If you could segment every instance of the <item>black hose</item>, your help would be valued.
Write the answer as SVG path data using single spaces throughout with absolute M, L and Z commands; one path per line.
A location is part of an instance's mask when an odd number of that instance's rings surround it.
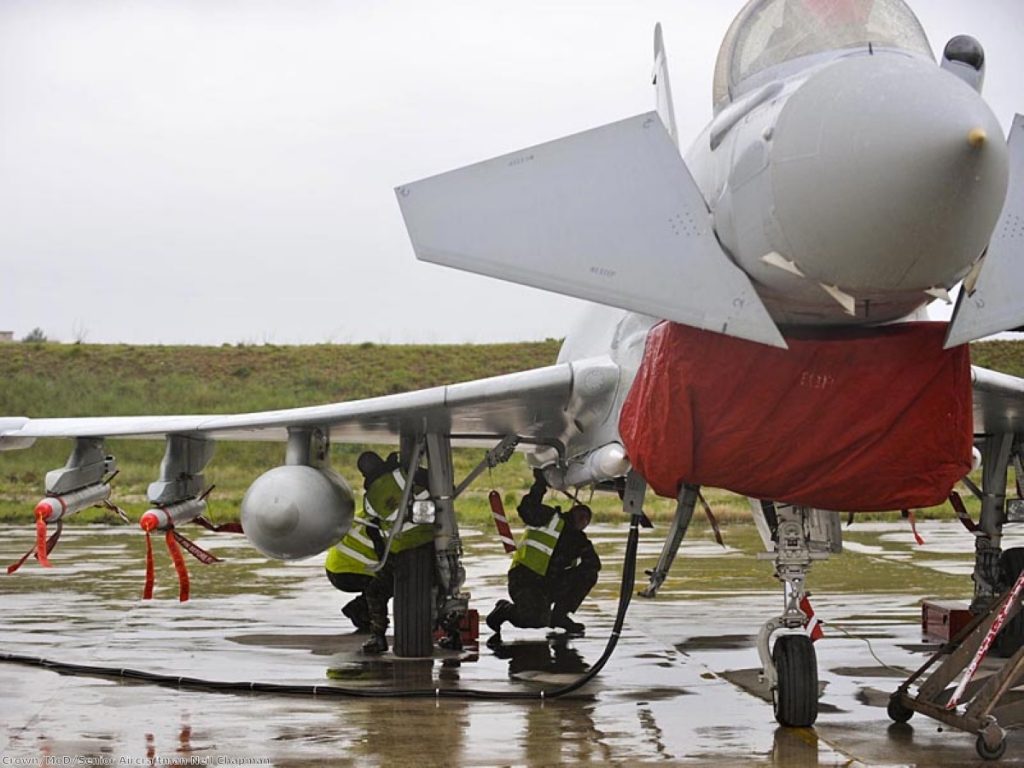
M 126 668 L 104 667 L 73 664 L 15 654 L 0 654 L 0 662 L 45 668 L 62 674 L 134 680 L 182 690 L 235 693 L 256 693 L 337 698 L 436 698 L 490 700 L 543 700 L 563 697 L 583 687 L 601 671 L 611 656 L 619 640 L 635 583 L 636 563 L 640 516 L 634 514 L 631 519 L 621 581 L 618 607 L 612 631 L 601 656 L 588 671 L 569 684 L 549 690 L 500 692 L 483 690 L 438 688 L 402 690 L 372 689 L 357 689 L 326 685 L 294 685 L 258 682 L 218 681 L 153 673 Z

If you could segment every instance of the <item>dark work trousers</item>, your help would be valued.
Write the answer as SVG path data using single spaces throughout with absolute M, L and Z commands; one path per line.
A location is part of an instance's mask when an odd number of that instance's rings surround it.
M 368 587 L 373 580 L 373 577 L 365 574 L 349 573 L 335 573 L 328 570 L 326 572 L 329 580 L 334 587 L 340 591 L 355 593 L 363 593 Z
M 392 554 L 387 560 L 381 570 L 371 580 L 364 592 L 369 610 L 370 630 L 373 635 L 384 635 L 389 625 L 388 616 L 388 603 L 394 594 L 394 562 Z
M 508 620 L 515 626 L 523 628 L 537 628 L 551 626 L 552 617 L 559 619 L 578 609 L 597 581 L 598 575 L 597 570 L 571 567 L 557 574 L 540 575 L 523 565 L 517 565 L 508 572 L 508 588 L 513 604 Z
M 331 584 L 341 592 L 355 593 L 356 595 L 343 609 L 343 613 L 350 618 L 357 627 L 365 627 L 369 622 L 369 609 L 365 593 L 375 578 L 366 574 L 348 573 L 336 573 L 326 570 L 327 576 Z

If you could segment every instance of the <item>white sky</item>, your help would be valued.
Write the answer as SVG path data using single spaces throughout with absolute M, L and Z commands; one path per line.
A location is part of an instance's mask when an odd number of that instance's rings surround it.
M 142 343 L 257 343 L 498 341 L 562 336 L 580 309 L 577 301 L 415 261 L 392 190 L 399 184 L 652 109 L 651 41 L 654 22 L 663 22 L 681 139 L 687 144 L 711 117 L 711 78 L 718 45 L 742 0 L 654 0 L 629 2 L 444 0 L 2 0 L 0 14 L 0 328 L 21 337 L 37 325 L 55 339 Z M 938 53 L 953 34 L 973 33 L 987 49 L 987 98 L 1005 127 L 1024 105 L 1024 4 L 1019 0 L 920 0 L 912 4 Z

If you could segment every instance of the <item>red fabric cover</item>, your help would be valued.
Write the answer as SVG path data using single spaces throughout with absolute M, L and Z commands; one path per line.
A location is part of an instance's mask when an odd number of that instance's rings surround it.
M 619 428 L 632 463 L 659 495 L 675 498 L 682 482 L 723 488 L 748 496 L 841 511 L 878 511 L 937 505 L 946 500 L 954 483 L 970 470 L 973 427 L 969 347 L 942 350 L 946 324 L 925 322 L 858 330 L 788 336 L 788 351 L 670 323 L 662 323 L 650 332 L 642 363 L 621 412 Z

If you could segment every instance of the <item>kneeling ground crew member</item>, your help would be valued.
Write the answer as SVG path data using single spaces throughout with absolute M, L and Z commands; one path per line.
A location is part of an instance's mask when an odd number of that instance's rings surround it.
M 585 626 L 568 616 L 577 609 L 596 583 L 602 563 L 584 531 L 593 516 L 589 507 L 577 503 L 564 515 L 559 508 L 543 504 L 542 500 L 548 486 L 541 472 L 535 469 L 535 482 L 518 506 L 518 514 L 527 527 L 513 556 L 508 578 L 508 589 L 512 601 L 500 600 L 487 618 L 487 624 L 495 633 L 493 640 L 500 641 L 500 628 L 505 621 L 522 628 L 552 627 L 564 629 L 569 634 L 582 636 Z
M 405 519 L 407 511 L 400 508 L 406 481 L 405 475 L 400 468 L 398 455 L 392 452 L 385 461 L 376 452 L 368 451 L 360 455 L 356 465 L 364 476 L 363 508 L 369 529 L 380 534 L 372 539 L 379 542 L 377 551 L 378 559 L 383 557 L 386 540 L 393 525 L 402 526 L 394 536 L 386 562 L 367 586 L 365 592 L 369 616 L 370 638 L 361 646 L 364 653 L 379 654 L 389 650 L 385 634 L 388 627 L 388 603 L 394 593 L 394 555 L 406 550 L 433 544 L 434 528 L 433 524 L 414 524 Z M 414 474 L 414 494 L 409 498 L 426 498 L 426 471 L 419 467 Z
M 383 551 L 383 543 L 378 527 L 368 528 L 366 520 L 355 518 L 347 535 L 337 544 L 328 550 L 325 565 L 327 578 L 336 589 L 345 592 L 358 594 L 341 609 L 342 614 L 349 618 L 358 632 L 370 632 L 370 614 L 365 593 L 377 575 L 374 569 L 380 560 L 377 550 Z

